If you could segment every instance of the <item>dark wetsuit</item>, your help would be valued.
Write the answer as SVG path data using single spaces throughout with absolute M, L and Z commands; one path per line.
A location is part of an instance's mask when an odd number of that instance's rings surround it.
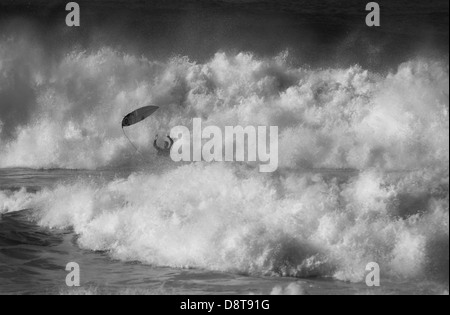
M 153 143 L 154 148 L 158 151 L 158 156 L 163 156 L 167 157 L 170 156 L 171 149 L 174 143 L 174 140 L 170 137 L 168 136 L 170 143 L 166 148 L 160 148 L 157 143 L 157 139 L 154 140 L 154 145 Z

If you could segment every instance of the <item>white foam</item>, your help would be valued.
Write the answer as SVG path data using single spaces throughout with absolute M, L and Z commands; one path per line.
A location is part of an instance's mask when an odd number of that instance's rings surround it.
M 285 288 L 284 288 L 280 286 L 275 287 L 270 294 L 273 295 L 306 295 L 308 294 L 301 284 L 297 283 L 291 283 Z
M 289 276 L 328 276 L 347 281 L 363 281 L 367 263 L 375 261 L 381 265 L 385 276 L 411 279 L 426 277 L 448 278 L 448 237 L 449 87 L 448 62 L 419 59 L 402 64 L 395 72 L 385 74 L 373 73 L 357 66 L 346 69 L 311 69 L 291 66 L 286 54 L 264 59 L 248 53 L 228 54 L 219 52 L 207 62 L 198 64 L 182 56 L 161 62 L 149 60 L 106 48 L 91 52 L 73 51 L 60 60 L 44 63 L 27 44 L 4 40 L 0 45 L 0 90 L 10 88 L 8 83 L 20 58 L 26 59 L 30 74 L 24 88 L 32 86 L 36 99 L 23 109 L 30 117 L 13 117 L 8 122 L 1 116 L 0 167 L 63 168 L 96 168 L 113 166 L 128 162 L 137 156 L 121 133 L 120 122 L 123 116 L 135 108 L 153 103 L 163 108 L 145 122 L 127 131 L 144 154 L 153 159 L 151 143 L 155 133 L 161 133 L 176 125 L 190 126 L 193 118 L 202 117 L 206 125 L 275 125 L 280 127 L 280 173 L 267 177 L 233 164 L 192 164 L 164 170 L 161 175 L 137 172 L 126 179 L 101 184 L 83 180 L 59 185 L 34 194 L 23 191 L 12 193 L 0 192 L 0 213 L 32 208 L 40 225 L 55 228 L 73 227 L 79 236 L 79 245 L 86 249 L 108 251 L 112 258 L 161 266 L 190 267 L 255 274 L 273 274 Z M 317 175 L 301 174 L 301 168 L 356 168 L 362 172 L 346 184 Z M 388 170 L 410 170 L 410 173 L 389 173 Z
M 135 108 L 153 103 L 163 108 L 149 120 L 128 130 L 132 139 L 149 158 L 153 160 L 152 139 L 157 132 L 168 133 L 171 127 L 178 125 L 192 126 L 192 118 L 202 117 L 205 125 L 277 125 L 280 130 L 280 168 L 312 167 L 353 168 L 359 169 L 376 166 L 388 169 L 413 169 L 445 163 L 449 160 L 449 131 L 448 102 L 449 88 L 448 63 L 430 60 L 418 59 L 400 65 L 397 71 L 383 75 L 371 72 L 356 66 L 346 69 L 309 69 L 292 66 L 286 53 L 269 59 L 258 58 L 250 53 L 227 54 L 218 52 L 209 62 L 196 63 L 185 57 L 178 57 L 162 62 L 149 60 L 106 48 L 91 52 L 73 51 L 61 60 L 45 63 L 39 57 L 39 49 L 31 49 L 23 42 L 20 46 L 14 41 L 0 42 L 0 89 L 9 89 L 8 80 L 15 75 L 13 65 L 25 59 L 30 73 L 25 84 L 14 89 L 34 89 L 35 99 L 20 110 L 30 115 L 28 121 L 20 113 L 8 124 L 3 123 L 2 134 L 14 135 L 0 141 L 0 167 L 63 168 L 85 168 L 92 169 L 125 163 L 137 156 L 121 133 L 120 124 L 122 117 Z
M 436 251 L 448 249 L 448 192 L 442 196 L 435 192 L 449 186 L 436 180 L 442 174 L 438 173 L 423 180 L 421 172 L 407 176 L 384 175 L 378 171 L 369 171 L 362 173 L 346 184 L 340 185 L 333 180 L 329 182 L 317 175 L 290 174 L 279 178 L 267 178 L 254 171 L 233 168 L 223 164 L 212 165 L 192 164 L 168 171 L 159 176 L 143 173 L 131 175 L 128 179 L 102 184 L 79 180 L 34 194 L 15 193 L 1 199 L 0 209 L 17 210 L 24 207 L 35 209 L 35 217 L 40 225 L 52 228 L 72 227 L 79 236 L 78 243 L 82 248 L 109 252 L 112 258 L 127 261 L 138 261 L 156 266 L 189 267 L 263 275 L 304 276 L 321 276 L 356 282 L 365 280 L 365 266 L 371 262 L 379 262 L 385 277 L 412 279 L 445 274 L 448 265 Z M 418 194 L 431 193 L 423 208 L 409 209 L 409 213 L 402 213 Z M 415 184 L 422 188 L 419 193 Z

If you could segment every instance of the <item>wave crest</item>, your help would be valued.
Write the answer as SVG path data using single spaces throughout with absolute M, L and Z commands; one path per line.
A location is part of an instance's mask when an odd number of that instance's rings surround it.
M 364 172 L 353 178 L 345 174 L 329 179 L 319 174 L 291 174 L 269 179 L 251 170 L 235 169 L 221 165 L 197 165 L 184 166 L 159 175 L 145 173 L 133 174 L 129 178 L 101 184 L 86 180 L 78 180 L 33 194 L 18 192 L 0 198 L 1 209 L 11 211 L 27 208 L 36 209 L 35 218 L 40 225 L 55 228 L 73 227 L 79 236 L 78 242 L 81 247 L 96 251 L 108 251 L 113 258 L 128 261 L 138 261 L 156 266 L 189 267 L 254 274 L 292 276 L 299 277 L 320 276 L 349 281 L 364 281 L 366 264 L 377 261 L 382 267 L 384 277 L 406 279 L 421 279 L 425 278 L 448 279 L 448 223 L 449 217 L 448 180 L 440 181 L 440 171 L 425 177 L 423 172 L 386 175 L 374 170 Z M 409 207 L 419 195 L 428 196 L 427 201 L 417 208 Z
M 277 125 L 280 129 L 280 166 L 286 168 L 322 167 L 363 169 L 376 166 L 386 169 L 412 169 L 447 164 L 449 160 L 449 89 L 448 62 L 419 59 L 402 64 L 396 71 L 386 74 L 373 73 L 356 66 L 346 69 L 313 69 L 292 66 L 287 52 L 273 58 L 259 58 L 250 53 L 233 54 L 220 52 L 207 62 L 197 63 L 185 57 L 175 57 L 165 61 L 154 61 L 107 48 L 91 52 L 74 50 L 59 60 L 49 61 L 42 57 L 39 49 L 32 49 L 25 44 L 18 45 L 15 41 L 1 41 L 0 47 L 0 167 L 95 169 L 128 163 L 136 157 L 121 134 L 120 121 L 124 115 L 136 108 L 151 103 L 161 106 L 162 110 L 147 122 L 130 130 L 134 142 L 153 160 L 151 140 L 156 132 L 168 132 L 171 127 L 178 125 L 191 126 L 193 118 L 202 117 L 206 126 L 212 124 L 222 127 L 226 125 Z

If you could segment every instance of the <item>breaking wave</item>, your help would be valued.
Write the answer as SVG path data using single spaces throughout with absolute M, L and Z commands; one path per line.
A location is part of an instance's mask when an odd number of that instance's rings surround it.
M 449 214 L 448 173 L 422 171 L 406 174 L 385 174 L 375 170 L 368 170 L 356 176 L 343 175 L 328 178 L 319 174 L 287 174 L 268 178 L 248 169 L 232 168 L 222 164 L 212 165 L 198 164 L 183 166 L 160 175 L 137 173 L 126 179 L 101 184 L 88 180 L 78 180 L 33 194 L 20 191 L 0 194 L 0 212 L 34 208 L 34 218 L 40 225 L 52 228 L 73 228 L 79 236 L 78 243 L 84 249 L 109 252 L 112 258 L 127 261 L 138 261 L 152 265 L 237 272 L 241 273 L 303 277 L 320 276 L 349 281 L 363 281 L 368 262 L 378 262 L 382 267 L 385 277 L 405 279 L 448 279 Z
M 292 66 L 287 52 L 270 59 L 259 58 L 250 53 L 235 54 L 219 52 L 207 62 L 199 63 L 184 57 L 174 57 L 166 61 L 154 61 L 108 48 L 92 51 L 73 51 L 56 61 L 49 58 L 38 48 L 26 42 L 11 39 L 0 41 L 0 167 L 94 169 L 123 165 L 136 159 L 136 155 L 122 135 L 120 122 L 124 115 L 137 108 L 151 103 L 162 107 L 158 114 L 147 122 L 130 130 L 132 139 L 151 160 L 155 157 L 151 144 L 154 134 L 167 132 L 175 125 L 192 126 L 192 118 L 202 118 L 205 125 L 239 125 L 278 126 L 280 130 L 280 168 L 348 168 L 363 169 L 371 167 L 399 170 L 412 170 L 445 164 L 449 161 L 449 74 L 448 62 L 418 59 L 400 65 L 397 70 L 382 74 L 369 71 L 356 66 L 345 69 L 313 69 Z
M 447 61 L 418 58 L 402 64 L 393 72 L 377 73 L 355 66 L 344 69 L 313 69 L 292 64 L 287 52 L 272 58 L 261 58 L 249 53 L 218 52 L 208 61 L 200 64 L 185 57 L 174 57 L 164 61 L 147 59 L 108 48 L 91 51 L 73 51 L 54 61 L 28 42 L 10 39 L 0 41 L 0 167 L 94 169 L 116 167 L 140 160 L 121 133 L 120 123 L 124 114 L 150 103 L 161 106 L 161 111 L 130 131 L 130 136 L 149 160 L 157 161 L 150 144 L 155 134 L 167 132 L 175 125 L 190 126 L 193 118 L 201 117 L 205 125 L 276 125 L 280 131 L 279 173 L 264 176 L 246 165 L 200 163 L 165 167 L 159 174 L 146 171 L 135 173 L 125 179 L 101 182 L 85 179 L 67 182 L 33 193 L 25 191 L 0 191 L 0 213 L 34 208 L 33 219 L 43 226 L 53 228 L 73 228 L 78 235 L 78 244 L 85 249 L 108 252 L 112 258 L 161 266 L 201 268 L 242 273 L 302 277 L 319 276 L 357 282 L 364 279 L 366 264 L 377 261 L 383 268 L 384 278 L 448 280 L 449 216 L 448 172 L 449 152 L 449 70 Z M 355 169 L 359 172 L 337 171 L 331 177 L 325 172 L 312 172 L 316 168 Z

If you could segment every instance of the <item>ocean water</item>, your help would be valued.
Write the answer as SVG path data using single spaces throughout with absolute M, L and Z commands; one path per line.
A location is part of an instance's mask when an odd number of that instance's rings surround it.
M 229 227 L 220 238 L 212 241 L 208 225 L 201 228 L 184 227 L 177 218 L 160 218 L 165 224 L 164 229 L 186 229 L 198 235 L 190 235 L 180 230 L 178 235 L 161 234 L 151 238 L 153 225 L 141 211 L 129 209 L 121 211 L 120 205 L 104 208 L 88 204 L 101 201 L 87 200 L 78 182 L 123 184 L 136 170 L 83 171 L 11 169 L 1 171 L 0 187 L 3 212 L 0 218 L 0 294 L 73 294 L 77 295 L 118 294 L 128 295 L 141 294 L 233 294 L 246 295 L 250 294 L 295 295 L 324 294 L 329 295 L 448 294 L 448 282 L 441 282 L 448 274 L 448 258 L 445 266 L 445 252 L 434 263 L 443 265 L 426 273 L 426 269 L 408 265 L 397 267 L 394 274 L 390 266 L 390 274 L 383 275 L 381 288 L 368 288 L 364 282 L 350 281 L 354 272 L 361 273 L 355 265 L 345 281 L 340 281 L 331 276 L 337 271 L 336 266 L 319 266 L 328 262 L 318 262 L 304 267 L 305 278 L 300 276 L 295 269 L 302 261 L 299 256 L 303 249 L 287 236 L 271 235 L 269 231 L 255 231 L 256 235 L 248 234 L 244 238 L 255 238 L 250 242 L 259 244 L 236 244 L 234 248 L 226 248 L 228 243 L 239 237 L 235 228 Z M 65 266 L 70 262 L 77 262 L 81 269 L 81 288 L 68 288 L 65 283 L 66 275 Z M 339 178 L 342 184 L 359 175 L 355 171 L 318 170 L 308 174 L 314 177 L 319 176 L 327 179 Z M 410 257 L 416 241 L 412 235 L 408 235 L 401 246 L 405 257 L 396 259 L 424 259 L 425 253 L 417 253 L 418 257 Z M 442 239 L 433 241 L 437 251 L 445 250 L 448 243 L 444 231 L 433 231 L 429 237 Z M 82 222 L 84 214 L 75 211 L 98 212 L 90 219 L 86 216 L 84 226 L 73 227 L 67 220 L 78 218 Z M 47 214 L 45 218 L 35 212 L 47 210 L 38 206 L 39 202 L 55 203 L 55 213 Z M 143 216 L 127 222 L 110 222 L 115 218 L 104 218 L 108 211 L 110 216 Z M 124 197 L 119 195 L 114 197 L 98 192 L 97 198 L 113 198 L 104 202 L 111 203 L 112 199 Z M 57 226 L 45 220 L 55 220 L 54 216 L 61 216 Z M 253 222 L 245 222 L 241 228 L 250 229 Z M 168 247 L 166 242 L 180 242 L 174 246 Z M 169 256 L 166 262 L 156 262 L 165 256 Z M 63 195 L 55 191 L 70 189 Z M 5 208 L 23 210 L 4 212 Z M 257 259 L 267 260 L 259 265 Z M 157 214 L 161 216 L 169 216 L 165 213 Z M 193 252 L 187 253 L 186 246 Z M 86 229 L 82 233 L 76 229 Z M 127 238 L 137 238 L 130 242 Z M 170 255 L 179 257 L 173 260 Z M 190 222 L 196 226 L 201 223 Z M 417 262 L 403 261 L 408 264 Z M 407 230 L 401 233 L 413 233 Z M 422 264 L 426 261 L 416 261 Z
M 384 27 L 369 30 L 365 25 L 364 1 L 224 1 L 132 1 L 82 1 L 82 28 L 68 29 L 63 23 L 65 16 L 63 1 L 4 1 L 0 5 L 0 293 L 21 294 L 449 294 L 449 114 L 448 1 L 382 1 Z M 274 174 L 261 174 L 253 163 L 174 163 L 155 154 L 152 144 L 155 134 L 167 134 L 174 125 L 191 126 L 194 118 L 202 118 L 204 126 L 279 126 L 279 168 Z M 120 122 L 125 114 L 150 103 L 162 107 L 153 117 L 125 131 L 142 154 L 137 154 L 122 133 Z M 65 265 L 70 262 L 80 263 L 82 288 L 72 289 L 65 286 Z M 369 289 L 365 283 L 367 263 L 380 264 L 382 287 Z

